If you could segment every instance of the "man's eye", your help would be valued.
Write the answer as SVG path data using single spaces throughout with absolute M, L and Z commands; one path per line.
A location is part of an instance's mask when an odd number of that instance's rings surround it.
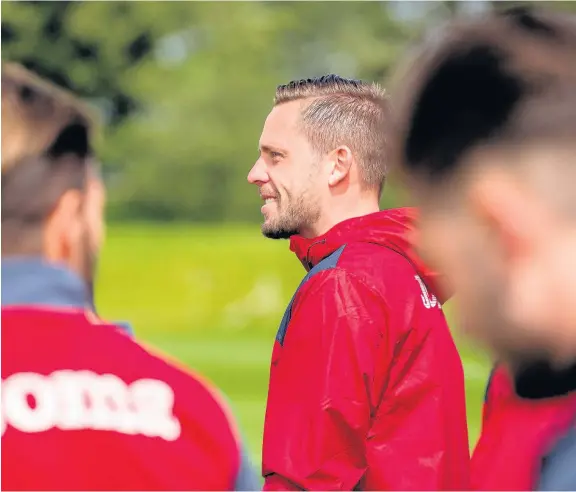
M 271 157 L 274 159 L 278 159 L 282 157 L 282 154 L 281 154 L 277 152 L 271 152 Z

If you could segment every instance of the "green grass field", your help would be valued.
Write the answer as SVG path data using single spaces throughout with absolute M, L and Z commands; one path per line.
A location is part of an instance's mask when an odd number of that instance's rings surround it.
M 211 379 L 224 391 L 237 415 L 254 459 L 260 460 L 263 420 L 271 349 L 278 325 L 286 305 L 305 272 L 284 241 L 271 241 L 261 237 L 257 226 L 227 226 L 218 227 L 113 225 L 108 229 L 108 239 L 101 261 L 97 286 L 97 305 L 101 315 L 109 319 L 130 321 L 140 339 L 150 342 Z M 465 368 L 471 445 L 477 439 L 482 400 L 489 368 L 486 357 L 459 343 Z

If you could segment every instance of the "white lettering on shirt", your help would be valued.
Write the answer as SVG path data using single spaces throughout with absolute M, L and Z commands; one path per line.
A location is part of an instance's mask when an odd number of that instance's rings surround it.
M 8 426 L 25 433 L 43 432 L 55 428 L 62 430 L 80 430 L 113 431 L 130 435 L 142 435 L 153 438 L 157 437 L 169 441 L 177 440 L 181 432 L 181 424 L 173 413 L 174 393 L 171 387 L 163 381 L 154 379 L 141 379 L 129 384 L 112 374 L 97 374 L 91 371 L 60 370 L 47 375 L 28 372 L 16 373 L 1 381 L 1 431 L 3 436 Z
M 442 308 L 441 304 L 434 295 L 430 294 L 426 286 L 420 277 L 420 276 L 416 275 L 415 278 L 418 282 L 422 291 L 421 298 L 426 309 L 430 309 L 435 307 Z

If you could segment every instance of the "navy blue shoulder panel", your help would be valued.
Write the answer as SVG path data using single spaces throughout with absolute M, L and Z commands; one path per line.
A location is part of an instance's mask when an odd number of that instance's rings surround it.
M 291 300 L 284 314 L 275 339 L 282 345 L 285 337 L 292 314 L 292 308 L 296 296 L 301 287 L 314 275 L 322 271 L 334 268 L 337 264 L 340 257 L 346 245 L 344 245 L 313 267 L 304 278 L 298 287 Z
M 484 395 L 484 403 L 486 403 L 488 399 L 490 388 L 494 374 L 498 366 L 496 363 L 492 368 L 488 377 Z
M 576 427 L 573 425 L 569 432 L 563 438 L 559 440 L 554 448 L 543 459 L 540 477 L 537 490 L 548 491 L 576 491 Z

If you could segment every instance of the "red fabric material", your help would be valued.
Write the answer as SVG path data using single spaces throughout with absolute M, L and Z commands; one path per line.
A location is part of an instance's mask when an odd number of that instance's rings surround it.
M 408 236 L 416 214 L 413 209 L 394 209 L 342 222 L 323 236 L 310 240 L 294 236 L 290 247 L 308 269 L 346 244 L 336 267 L 316 273 L 298 290 L 283 347 L 276 341 L 273 352 L 264 436 L 263 469 L 266 490 L 351 490 L 355 487 L 365 490 L 460 490 L 469 488 L 469 457 L 462 364 L 433 289 L 436 276 L 423 266 L 412 250 Z M 417 275 L 427 284 L 428 290 L 418 282 Z
M 339 224 L 326 234 L 311 240 L 298 236 L 292 236 L 290 243 L 290 248 L 297 256 L 307 270 L 344 244 L 351 242 L 370 243 L 384 245 L 402 255 L 412 263 L 422 279 L 444 303 L 451 297 L 451 291 L 439 292 L 440 284 L 444 285 L 445 277 L 427 266 L 416 253 L 414 246 L 417 240 L 417 232 L 414 226 L 418 217 L 418 209 L 406 207 L 404 208 L 392 209 L 344 221 Z
M 558 440 L 573 424 L 576 413 L 576 394 L 538 400 L 523 399 L 517 396 L 514 390 L 511 376 L 504 366 L 497 366 L 491 379 L 483 412 L 482 432 L 473 454 L 471 465 L 471 486 L 473 490 L 535 490 L 538 482 L 543 458 Z
M 153 355 L 114 327 L 91 323 L 82 311 L 12 308 L 2 308 L 2 430 L 2 490 L 231 490 L 238 472 L 240 451 L 235 432 L 218 397 L 206 383 Z M 147 436 L 144 432 L 129 433 L 112 430 L 98 430 L 89 424 L 63 430 L 57 419 L 72 407 L 63 403 L 63 399 L 77 396 L 78 389 L 56 387 L 54 372 L 68 369 L 76 377 L 80 371 L 91 371 L 94 377 L 110 374 L 129 384 L 146 377 L 165 382 L 174 394 L 173 414 L 179 422 L 180 434 L 175 440 Z M 24 373 L 26 378 L 41 379 L 44 393 L 34 393 L 38 399 L 28 403 L 44 415 L 18 408 L 24 405 L 18 395 L 23 383 L 14 381 Z M 88 412 L 104 406 L 118 408 L 118 401 L 123 402 L 131 409 L 137 408 L 135 401 L 120 391 L 113 401 L 92 396 L 88 401 Z M 141 415 L 145 427 L 157 421 L 156 414 Z M 64 418 L 65 425 L 74 427 L 74 415 Z M 62 406 L 50 416 L 50 401 Z M 44 429 L 31 429 L 41 421 L 47 425 Z M 82 418 L 89 418 L 85 408 Z

